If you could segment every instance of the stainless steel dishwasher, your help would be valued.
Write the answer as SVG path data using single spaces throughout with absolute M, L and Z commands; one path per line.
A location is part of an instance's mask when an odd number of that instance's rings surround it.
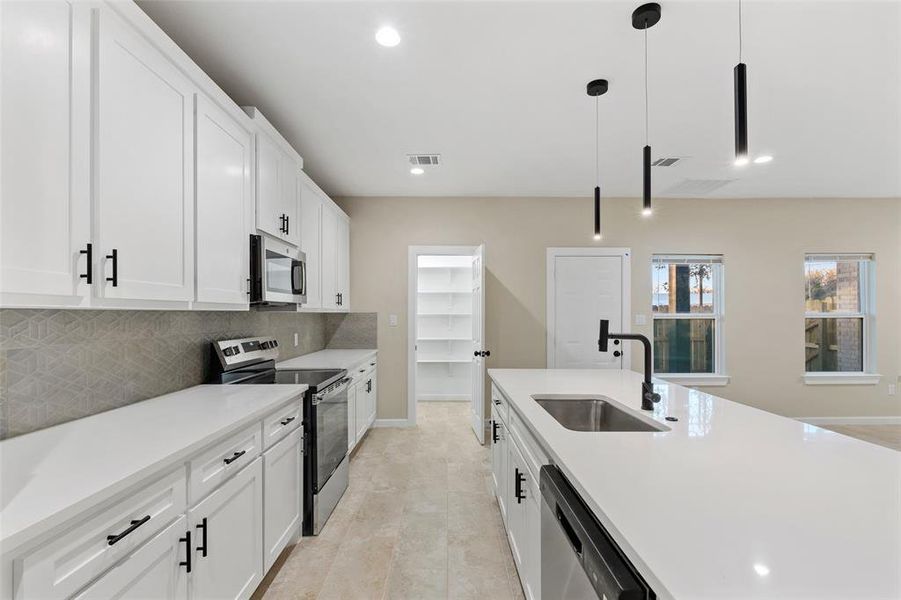
M 556 466 L 546 465 L 540 470 L 540 488 L 542 496 L 541 521 L 541 598 L 565 600 L 592 600 L 596 598 L 607 600 L 653 600 L 656 596 L 607 533 Z

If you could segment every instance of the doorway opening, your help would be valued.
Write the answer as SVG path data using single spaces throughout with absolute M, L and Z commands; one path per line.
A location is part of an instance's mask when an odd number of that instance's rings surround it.
M 408 421 L 415 426 L 418 402 L 455 402 L 467 407 L 473 431 L 480 443 L 484 443 L 484 390 L 485 358 L 483 354 L 484 322 L 484 281 L 483 246 L 414 246 L 409 249 L 408 382 Z

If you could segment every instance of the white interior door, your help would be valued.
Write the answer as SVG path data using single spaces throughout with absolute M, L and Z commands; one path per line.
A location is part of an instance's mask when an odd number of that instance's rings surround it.
M 484 444 L 484 400 L 485 358 L 481 355 L 486 350 L 484 346 L 484 306 L 485 302 L 484 279 L 484 245 L 480 245 L 472 257 L 472 345 L 473 349 L 472 364 L 471 425 L 480 443 Z
M 575 253 L 571 255 L 549 253 L 548 294 L 548 368 L 624 368 L 622 346 L 610 345 L 607 352 L 598 352 L 599 320 L 608 318 L 611 332 L 626 332 L 629 320 L 624 318 L 624 276 L 627 272 L 624 255 L 582 255 Z

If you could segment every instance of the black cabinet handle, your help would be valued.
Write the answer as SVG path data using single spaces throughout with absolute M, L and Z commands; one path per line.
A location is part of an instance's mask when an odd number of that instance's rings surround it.
M 496 421 L 492 421 L 492 439 L 493 443 L 497 443 L 499 441 L 498 434 L 498 424 Z
M 142 525 L 149 521 L 151 518 L 150 514 L 143 517 L 143 518 L 131 521 L 130 526 L 121 533 L 107 536 L 107 541 L 110 546 L 115 544 L 130 534 Z
M 114 248 L 110 254 L 105 257 L 112 260 L 112 277 L 107 277 L 106 280 L 112 282 L 113 287 L 118 287 L 118 251 Z
M 281 426 L 282 425 L 286 425 L 290 423 L 297 418 L 294 416 L 293 416 L 280 421 Z
M 515 469 L 514 494 L 517 500 L 517 503 L 521 503 L 525 498 L 522 485 L 525 480 L 525 476 L 520 472 L 518 468 Z
M 285 234 L 288 235 L 290 230 L 290 217 L 286 215 L 285 218 Z
M 92 284 L 92 243 L 86 243 L 86 249 L 80 251 L 80 254 L 86 255 L 86 269 L 84 274 L 80 274 L 80 278 L 85 279 L 87 284 L 90 285 Z
M 246 450 L 243 450 L 239 452 L 235 452 L 230 458 L 227 458 L 223 459 L 225 464 L 228 465 L 230 464 L 242 456 L 246 453 Z
M 201 557 L 207 557 L 207 551 L 208 547 L 207 538 L 207 519 L 208 518 L 204 517 L 199 525 L 196 526 L 197 529 L 202 530 L 202 545 L 196 546 L 196 550 L 201 552 Z
M 192 561 L 191 538 L 191 534 L 190 530 L 185 532 L 185 537 L 180 538 L 178 542 L 186 542 L 186 560 L 179 562 L 179 566 L 186 566 L 186 573 L 191 573 L 192 569 Z

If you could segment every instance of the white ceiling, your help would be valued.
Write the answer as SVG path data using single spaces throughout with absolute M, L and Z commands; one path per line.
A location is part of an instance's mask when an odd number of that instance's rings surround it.
M 641 195 L 641 150 L 644 143 L 643 36 L 630 25 L 630 14 L 639 2 L 505 1 L 308 2 L 142 1 L 140 6 L 240 104 L 257 105 L 304 157 L 306 171 L 331 195 L 550 196 L 589 196 L 594 185 L 594 100 L 585 94 L 586 81 L 599 77 L 610 79 L 610 91 L 600 99 L 602 188 L 608 197 Z M 663 1 L 663 20 L 649 32 L 651 135 L 654 156 L 689 157 L 675 167 L 654 170 L 654 195 L 667 196 L 666 189 L 687 179 L 735 180 L 708 195 L 712 197 L 901 197 L 901 1 L 744 1 L 744 60 L 748 65 L 751 156 L 767 152 L 776 158 L 771 164 L 733 167 L 732 69 L 737 61 L 737 1 Z M 407 153 L 441 153 L 444 165 L 419 177 L 408 174 Z M 385 49 L 374 42 L 375 30 L 386 23 L 398 28 L 403 40 L 399 46 Z

